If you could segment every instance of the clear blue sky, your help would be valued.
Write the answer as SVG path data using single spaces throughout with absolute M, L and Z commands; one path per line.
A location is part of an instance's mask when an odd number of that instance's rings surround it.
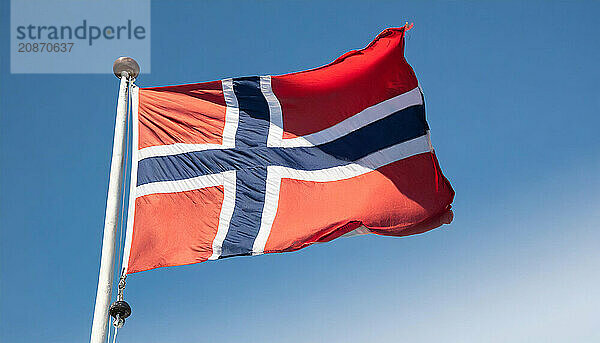
M 134 274 L 128 281 L 127 296 L 134 313 L 118 336 L 122 342 L 479 342 L 600 342 L 600 280 L 600 134 L 600 53 L 598 20 L 600 2 L 364 2 L 166 2 L 152 2 L 152 73 L 140 76 L 139 86 L 197 82 L 233 76 L 287 73 L 325 64 L 346 51 L 363 47 L 384 28 L 415 22 L 407 38 L 406 55 L 424 88 L 433 141 L 443 170 L 456 189 L 454 224 L 421 235 L 405 238 L 365 237 L 338 240 L 293 253 L 232 259 Z M 1 97 L 0 341 L 4 343 L 35 342 L 84 342 L 88 340 L 96 288 L 118 82 L 113 75 L 10 75 L 9 70 L 9 1 L 1 1 L 0 93 Z

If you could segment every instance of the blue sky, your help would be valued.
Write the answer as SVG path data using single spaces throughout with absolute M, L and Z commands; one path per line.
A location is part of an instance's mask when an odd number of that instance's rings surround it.
M 232 259 L 134 274 L 128 279 L 127 296 L 134 313 L 118 336 L 122 342 L 366 342 L 599 342 L 598 318 L 600 314 L 600 232 L 600 137 L 600 87 L 599 2 L 302 2 L 156 2 L 152 3 L 152 73 L 141 75 L 137 83 L 140 87 L 204 81 L 242 75 L 279 74 L 324 65 L 348 50 L 361 48 L 385 28 L 415 22 L 407 37 L 406 54 L 424 89 L 433 142 L 444 172 L 456 190 L 454 223 L 422 235 L 404 238 L 364 237 L 338 240 L 293 253 Z M 0 75 L 0 342 L 71 342 L 88 340 L 97 282 L 118 81 L 111 75 L 10 75 L 9 2 L 0 3 L 1 26 Z

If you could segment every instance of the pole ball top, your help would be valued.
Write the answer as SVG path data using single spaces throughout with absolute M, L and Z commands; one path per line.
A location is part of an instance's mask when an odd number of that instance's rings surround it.
M 120 57 L 113 63 L 113 72 L 117 78 L 121 78 L 122 72 L 127 72 L 130 78 L 135 78 L 139 75 L 140 69 L 139 65 L 133 58 L 129 57 Z

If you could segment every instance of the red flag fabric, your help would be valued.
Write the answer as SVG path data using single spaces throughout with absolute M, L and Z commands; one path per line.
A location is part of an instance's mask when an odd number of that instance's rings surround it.
M 341 236 L 371 233 L 390 236 L 402 236 L 425 232 L 452 220 L 451 204 L 455 193 L 442 173 L 430 140 L 423 96 L 414 73 L 403 56 L 405 27 L 386 29 L 364 49 L 349 52 L 324 67 L 285 75 L 231 78 L 210 82 L 163 87 L 133 89 L 133 157 L 128 224 L 123 266 L 128 274 L 160 267 L 189 264 L 233 256 L 294 251 L 318 242 L 326 242 Z

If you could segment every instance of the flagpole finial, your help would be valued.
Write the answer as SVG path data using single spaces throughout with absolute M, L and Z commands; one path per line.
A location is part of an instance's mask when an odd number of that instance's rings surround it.
M 116 77 L 121 78 L 123 72 L 127 72 L 128 77 L 135 78 L 139 75 L 140 69 L 139 65 L 133 58 L 129 57 L 120 57 L 116 59 L 113 65 L 113 71 Z

